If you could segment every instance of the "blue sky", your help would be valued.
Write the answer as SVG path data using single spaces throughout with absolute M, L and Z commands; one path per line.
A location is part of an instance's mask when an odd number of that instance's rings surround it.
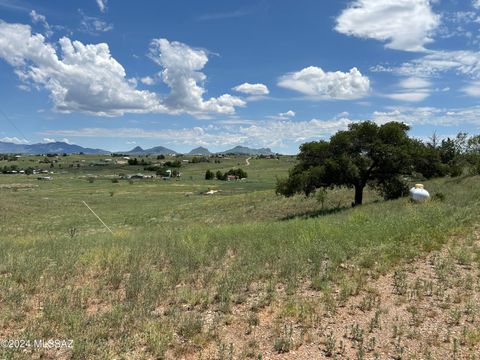
M 183 152 L 200 145 L 216 151 L 239 145 L 270 148 L 281 153 L 295 153 L 301 143 L 328 137 L 353 121 L 372 120 L 380 124 L 392 120 L 406 122 L 412 126 L 411 135 L 426 139 L 435 131 L 442 136 L 454 136 L 458 131 L 480 134 L 480 0 L 355 0 L 329 1 L 307 0 L 177 1 L 173 2 L 147 1 L 90 0 L 65 2 L 14 0 L 0 0 L 0 110 L 9 117 L 0 116 L 0 141 L 30 143 L 60 140 L 115 151 L 162 145 Z

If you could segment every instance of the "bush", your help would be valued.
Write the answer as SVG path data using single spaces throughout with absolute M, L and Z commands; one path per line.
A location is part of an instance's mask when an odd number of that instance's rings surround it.
M 469 170 L 470 175 L 480 175 L 480 160 L 476 160 L 478 161 L 472 165 Z
M 388 180 L 378 185 L 377 189 L 382 197 L 386 200 L 391 200 L 406 196 L 407 196 L 409 192 L 409 188 L 407 182 L 403 179 L 399 177 L 395 177 Z
M 455 165 L 450 167 L 450 176 L 453 177 L 458 177 L 462 175 L 463 173 L 463 167 L 459 165 Z
M 236 169 L 230 169 L 226 174 L 227 176 L 230 175 L 236 176 L 241 179 L 242 178 L 247 178 L 248 176 L 247 172 L 246 172 L 240 168 Z
M 177 168 L 182 166 L 181 162 L 178 160 L 174 160 L 176 161 L 169 161 L 165 162 L 164 167 L 177 167 Z
M 216 179 L 219 180 L 226 180 L 226 175 L 224 174 L 219 170 L 216 173 Z
M 207 157 L 203 156 L 201 157 L 193 157 L 191 161 L 191 163 L 199 163 L 210 162 L 210 161 Z
M 205 176 L 205 180 L 213 180 L 215 178 L 215 174 L 211 171 L 209 170 L 210 169 L 206 170 Z
M 239 168 L 237 169 L 231 169 L 223 174 L 220 170 L 216 172 L 216 177 L 218 180 L 222 180 L 224 181 L 228 180 L 228 176 L 235 176 L 239 179 L 245 178 L 248 177 L 248 174 L 243 170 Z
M 169 175 L 166 171 L 166 169 L 162 168 L 161 168 L 157 170 L 156 173 L 157 176 L 163 176 L 161 177 L 169 176 Z
M 437 193 L 433 195 L 432 200 L 437 201 L 443 202 L 445 199 L 445 194 L 441 192 L 437 192 Z

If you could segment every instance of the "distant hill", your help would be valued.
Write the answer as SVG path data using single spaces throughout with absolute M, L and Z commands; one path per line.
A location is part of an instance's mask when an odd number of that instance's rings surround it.
M 272 155 L 274 154 L 271 150 L 270 148 L 265 148 L 255 149 L 247 147 L 241 146 L 237 146 L 233 148 L 222 152 L 221 153 L 221 154 L 225 154 L 246 155 Z
M 211 153 L 207 148 L 201 147 L 197 147 L 189 152 L 188 155 L 193 155 L 206 156 L 211 154 Z
M 64 153 L 71 154 L 77 153 L 92 154 L 109 154 L 110 151 L 99 149 L 86 148 L 78 145 L 70 144 L 63 142 L 39 143 L 30 145 L 9 143 L 10 142 L 0 142 L 0 153 L 29 154 L 37 155 L 39 154 L 56 153 L 60 154 Z M 141 146 L 137 146 L 129 151 L 120 153 L 131 155 L 145 155 L 149 154 L 154 155 L 162 155 L 179 154 L 179 153 L 171 149 L 162 146 L 158 146 L 147 149 L 143 149 Z M 233 148 L 219 153 L 218 154 L 253 155 L 274 155 L 270 148 L 261 148 L 257 149 L 241 146 L 237 146 Z M 189 152 L 187 155 L 207 156 L 212 154 L 206 147 L 197 147 Z
M 138 155 L 145 155 L 149 154 L 154 155 L 160 155 L 177 154 L 177 152 L 173 150 L 166 148 L 162 146 L 159 146 L 148 149 L 143 149 L 139 146 L 138 146 L 131 150 L 132 151 L 125 152 L 125 154 Z
M 82 153 L 86 154 L 106 154 L 110 152 L 100 149 L 85 148 L 78 145 L 70 144 L 63 142 L 39 143 L 30 145 L 9 143 L 7 142 L 0 142 L 0 153 L 36 154 L 37 155 L 39 154 L 56 153 L 60 154 L 65 153 L 70 154 L 83 152 Z

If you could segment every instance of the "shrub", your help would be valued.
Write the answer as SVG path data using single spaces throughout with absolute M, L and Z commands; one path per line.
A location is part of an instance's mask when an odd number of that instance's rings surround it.
M 247 172 L 240 168 L 236 169 L 231 169 L 226 173 L 227 177 L 229 175 L 233 175 L 238 177 L 239 178 L 247 178 L 248 176 Z
M 216 179 L 219 180 L 226 180 L 226 178 L 225 174 L 223 174 L 219 169 L 216 173 Z
M 209 170 L 210 169 L 206 170 L 205 176 L 205 180 L 213 180 L 215 178 L 215 174 L 211 171 Z
M 166 172 L 166 170 L 167 169 L 161 168 L 157 170 L 156 173 L 157 176 L 166 176 L 170 175 Z
M 179 160 L 174 160 L 176 161 L 169 161 L 165 162 L 164 167 L 181 167 L 182 164 L 181 163 Z
M 406 181 L 400 177 L 395 177 L 383 182 L 376 186 L 381 196 L 386 200 L 391 200 L 406 196 L 408 195 L 409 189 L 408 185 Z
M 454 165 L 450 167 L 450 173 L 451 177 L 458 177 L 462 175 L 463 173 L 463 167 L 459 165 Z

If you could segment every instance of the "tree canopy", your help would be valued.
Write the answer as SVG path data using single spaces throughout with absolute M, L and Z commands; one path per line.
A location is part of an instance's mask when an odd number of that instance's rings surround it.
M 380 126 L 372 121 L 349 124 L 348 130 L 338 132 L 328 141 L 309 142 L 301 145 L 298 157 L 299 163 L 289 172 L 289 178 L 277 181 L 277 193 L 290 196 L 296 193 L 303 193 L 308 195 L 319 188 L 327 188 L 337 186 L 347 186 L 355 189 L 354 205 L 360 205 L 363 201 L 363 191 L 367 184 L 374 186 L 382 192 L 391 187 L 402 183 L 398 176 L 411 172 L 413 141 L 408 136 L 409 125 L 396 122 L 390 122 Z

